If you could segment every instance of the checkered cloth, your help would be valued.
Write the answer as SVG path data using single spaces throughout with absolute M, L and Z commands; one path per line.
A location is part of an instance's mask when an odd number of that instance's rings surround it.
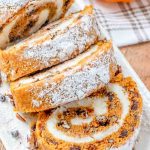
M 102 0 L 90 0 L 90 1 L 94 6 L 98 23 L 100 24 L 106 29 L 113 40 L 118 46 L 123 46 L 128 45 L 150 41 L 150 0 L 135 0 L 131 3 L 107 3 Z

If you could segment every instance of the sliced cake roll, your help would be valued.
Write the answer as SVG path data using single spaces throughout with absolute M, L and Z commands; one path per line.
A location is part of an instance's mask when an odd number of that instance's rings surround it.
M 117 68 L 113 53 L 112 46 L 111 42 L 100 42 L 90 48 L 85 52 L 81 54 L 75 58 L 44 72 L 29 77 L 23 78 L 15 82 L 11 83 L 11 89 L 15 104 L 16 111 L 27 112 L 36 112 L 45 110 L 56 107 L 58 106 L 72 101 L 79 100 L 89 95 L 103 86 L 108 83 L 116 71 Z
M 98 38 L 97 26 L 93 14 L 92 7 L 88 7 L 82 11 L 78 13 L 71 15 L 68 17 L 51 24 L 42 29 L 38 32 L 22 42 L 10 47 L 4 51 L 0 51 L 0 67 L 2 71 L 6 74 L 9 81 L 13 81 L 19 78 L 30 74 L 48 67 L 51 67 L 58 64 L 70 59 L 85 51 L 93 44 L 97 42 Z
M 38 119 L 34 136 L 35 141 L 34 144 L 30 144 L 34 147 L 35 142 L 38 150 L 63 150 L 61 149 L 70 150 L 132 150 L 135 141 L 139 130 L 140 121 L 142 112 L 142 100 L 135 83 L 131 78 L 118 78 L 115 82 L 111 83 L 107 86 L 89 97 L 79 101 L 69 103 L 65 105 L 53 110 L 50 112 L 41 112 Z
M 47 22 L 51 22 L 63 16 L 66 11 L 73 2 L 73 0 L 0 0 L 0 14 L 1 12 L 0 21 L 0 48 L 4 48 L 7 47 L 10 42 L 14 42 L 18 39 L 23 38 L 37 31 L 41 26 Z

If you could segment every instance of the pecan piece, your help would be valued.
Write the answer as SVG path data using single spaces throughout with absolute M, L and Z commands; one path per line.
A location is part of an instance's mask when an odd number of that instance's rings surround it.
M 97 149 L 96 146 L 91 144 L 90 146 L 89 144 L 88 150 L 96 150 Z
M 59 121 L 58 126 L 61 126 L 66 129 L 70 129 L 71 127 L 66 120 L 60 120 L 60 123 Z
M 122 73 L 122 69 L 121 66 L 117 65 L 117 71 L 115 72 L 115 76 L 116 76 L 121 73 Z
M 119 138 L 123 138 L 127 136 L 128 132 L 127 130 L 122 130 L 120 135 Z
M 112 92 L 108 92 L 107 94 L 109 101 L 112 101 L 114 97 L 114 94 Z
M 26 119 L 19 114 L 17 112 L 16 115 L 17 119 L 18 119 L 23 122 L 26 122 Z
M 132 106 L 131 105 L 131 110 L 135 111 L 136 109 L 137 111 L 138 106 L 138 102 L 134 100 Z
M 97 116 L 96 119 L 100 126 L 107 126 L 108 125 L 110 121 L 106 116 L 102 115 L 103 116 Z
M 78 146 L 74 146 L 69 148 L 71 149 L 69 150 L 80 150 L 82 149 Z

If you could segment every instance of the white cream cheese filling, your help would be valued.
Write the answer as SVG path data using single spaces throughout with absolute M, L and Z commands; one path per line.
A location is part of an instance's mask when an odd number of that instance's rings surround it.
M 20 16 L 19 16 L 15 18 L 12 22 L 8 23 L 1 33 L 0 34 L 0 46 L 1 48 L 5 48 L 8 43 L 9 43 L 10 39 L 9 40 L 9 35 L 12 29 L 16 24 L 17 21 L 19 20 Z
M 37 31 L 47 20 L 49 15 L 49 11 L 51 11 L 49 9 L 45 9 L 41 11 L 39 15 L 38 20 L 33 27 L 29 30 L 29 34 L 31 34 Z
M 78 125 L 87 124 L 85 123 L 89 124 L 92 120 L 92 117 L 87 117 L 89 118 L 84 119 L 77 117 L 76 117 L 72 119 L 71 122 L 72 125 Z
M 64 0 L 55 0 L 57 6 L 57 10 L 55 15 L 54 16 L 50 21 L 51 22 L 56 20 L 60 18 L 60 17 L 63 13 Z
M 79 103 L 77 102 L 73 102 L 69 104 L 67 104 L 64 108 L 63 106 L 55 111 L 50 117 L 48 121 L 47 122 L 47 127 L 49 131 L 54 137 L 67 142 L 80 143 L 84 143 L 91 142 L 97 140 L 101 140 L 106 137 L 119 130 L 119 128 L 121 128 L 124 122 L 125 117 L 126 117 L 129 112 L 129 107 L 130 103 L 128 98 L 128 94 L 125 91 L 120 85 L 115 84 L 111 84 L 108 86 L 108 90 L 117 94 L 117 96 L 119 99 L 122 105 L 122 111 L 121 118 L 122 119 L 118 120 L 118 124 L 116 124 L 108 128 L 107 130 L 93 134 L 89 136 L 83 137 L 74 137 L 66 135 L 64 132 L 60 131 L 56 128 L 56 125 L 58 122 L 57 114 L 64 111 L 66 108 L 75 106 L 78 107 L 80 106 L 80 103 L 84 104 L 84 102 L 91 106 L 91 103 L 94 104 L 93 101 L 95 102 L 95 101 L 99 101 L 100 104 L 97 105 L 93 105 L 94 109 L 95 110 L 101 110 L 101 105 L 100 107 L 101 101 L 103 106 L 104 108 L 105 106 L 103 103 L 104 103 L 104 99 L 98 98 L 99 99 L 95 98 L 90 100 L 90 98 L 86 99 L 86 98 Z M 93 120 L 91 119 L 87 119 L 89 120 L 78 120 L 80 121 L 76 123 L 78 124 L 87 123 L 91 123 L 89 122 Z M 95 111 L 95 115 L 97 115 L 97 111 Z M 107 110 L 107 108 L 105 108 L 103 109 Z M 76 120 L 77 122 L 77 118 L 75 118 Z M 99 103 L 97 102 L 96 102 L 96 104 Z M 73 122 L 74 124 L 74 121 Z

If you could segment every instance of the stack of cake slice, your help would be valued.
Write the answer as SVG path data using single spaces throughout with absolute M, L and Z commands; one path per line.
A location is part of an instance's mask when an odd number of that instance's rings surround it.
M 14 24 L 10 17 L 6 22 L 6 28 L 2 24 L 2 30 L 0 37 L 3 37 L 1 43 L 1 47 L 6 47 L 11 40 L 11 36 L 13 39 L 20 38 L 28 36 L 30 33 L 37 32 L 15 44 L 9 46 L 4 50 L 0 50 L 0 68 L 5 75 L 9 83 L 14 103 L 14 110 L 18 112 L 27 113 L 37 112 L 38 118 L 36 122 L 36 126 L 31 137 L 30 148 L 41 150 L 102 150 L 111 149 L 128 150 L 132 149 L 138 133 L 142 111 L 142 100 L 135 82 L 129 77 L 124 77 L 116 61 L 111 41 L 106 40 L 100 40 L 99 29 L 96 22 L 93 11 L 91 6 L 85 8 L 84 10 L 49 24 L 37 31 L 47 20 L 52 21 L 59 18 L 70 5 L 73 1 L 63 0 L 57 9 L 55 8 L 59 2 L 57 1 L 30 1 L 13 16 L 13 20 L 17 19 Z M 45 19 L 43 19 L 41 23 L 39 18 L 30 28 L 27 23 L 33 22 L 31 15 L 28 19 L 26 13 L 26 17 L 21 19 L 21 13 L 27 12 L 28 8 L 35 16 L 39 13 L 39 17 L 44 15 Z M 25 18 L 25 25 L 18 28 L 19 23 Z M 17 24 L 17 32 L 13 29 Z M 34 3 L 36 9 L 32 10 Z M 8 27 L 10 32 L 6 32 Z M 6 35 L 4 39 L 4 34 Z

